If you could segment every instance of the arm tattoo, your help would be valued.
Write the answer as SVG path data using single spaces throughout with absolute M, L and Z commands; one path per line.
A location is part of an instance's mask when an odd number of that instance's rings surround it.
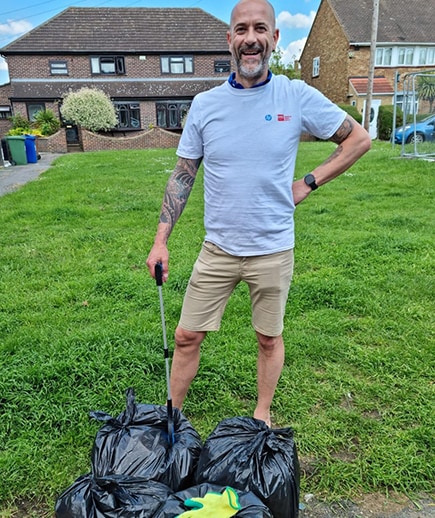
M 202 159 L 191 159 L 179 158 L 173 173 L 168 181 L 165 192 L 160 218 L 160 223 L 164 223 L 169 224 L 169 234 L 174 226 L 184 209 L 193 186 L 196 176 L 199 167 Z
M 352 120 L 348 117 L 346 117 L 342 124 L 330 139 L 333 142 L 337 144 L 341 144 L 350 134 L 352 132 L 353 128 L 354 125 Z
M 331 162 L 342 153 L 343 149 L 342 144 L 338 145 L 331 155 L 323 162 L 323 164 L 327 164 L 327 163 Z

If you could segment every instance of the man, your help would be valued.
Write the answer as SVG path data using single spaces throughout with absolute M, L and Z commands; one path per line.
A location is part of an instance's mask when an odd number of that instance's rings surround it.
M 227 39 L 237 69 L 224 84 L 195 97 L 177 150 L 178 162 L 167 184 L 154 244 L 146 261 L 152 277 L 157 261 L 163 264 L 163 279 L 167 280 L 169 256 L 167 241 L 186 204 L 200 164 L 204 160 L 205 240 L 187 288 L 179 324 L 175 333 L 175 346 L 171 374 L 171 391 L 174 406 L 181 408 L 191 382 L 196 375 L 199 364 L 200 346 L 208 331 L 218 330 L 227 300 L 235 286 L 243 280 L 249 286 L 252 309 L 252 322 L 258 341 L 257 381 L 258 395 L 254 416 L 271 426 L 270 408 L 284 362 L 283 319 L 293 268 L 294 231 L 293 213 L 296 205 L 304 200 L 313 190 L 341 174 L 370 148 L 370 138 L 364 129 L 316 90 L 302 82 L 271 74 L 268 69 L 269 59 L 278 42 L 279 32 L 275 27 L 275 14 L 272 6 L 267 0 L 241 0 L 233 8 Z M 330 139 L 338 145 L 332 155 L 303 179 L 292 182 L 299 137 L 303 130 L 323 139 Z

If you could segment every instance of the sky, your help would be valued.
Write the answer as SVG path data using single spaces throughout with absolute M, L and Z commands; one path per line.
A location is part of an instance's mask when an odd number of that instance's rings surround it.
M 19 37 L 45 22 L 70 6 L 81 7 L 180 7 L 190 8 L 195 7 L 200 8 L 229 24 L 231 10 L 237 0 L 1 0 L 0 17 L 0 49 Z M 280 37 L 279 46 L 283 53 L 283 63 L 290 63 L 298 59 L 303 48 L 316 12 L 321 0 L 271 0 L 276 12 L 277 26 L 280 30 Z M 0 56 L 0 85 L 8 82 L 7 64 Z

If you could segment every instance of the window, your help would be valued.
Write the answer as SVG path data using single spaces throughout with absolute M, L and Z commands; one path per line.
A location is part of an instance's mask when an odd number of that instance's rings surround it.
M 187 113 L 190 107 L 191 103 L 190 101 L 167 101 L 163 102 L 156 103 L 157 121 L 157 126 L 168 129 L 182 129 L 182 122 L 183 118 Z
M 400 93 L 396 95 L 396 106 L 403 110 L 401 111 L 406 111 L 407 114 L 411 114 L 418 113 L 418 101 L 419 100 L 410 98 Z
M 378 47 L 376 50 L 376 57 L 375 66 L 388 66 L 392 67 L 396 66 L 433 66 L 435 63 L 435 47 L 427 46 L 418 46 L 408 47 L 397 46 L 393 47 Z
M 435 48 L 431 47 L 421 47 L 419 50 L 419 65 L 434 65 L 435 63 Z
M 401 65 L 411 65 L 413 64 L 414 52 L 414 48 L 400 48 L 398 54 L 398 64 Z
M 214 69 L 215 73 L 229 73 L 231 69 L 230 61 L 228 60 L 223 60 L 221 61 L 215 61 L 214 64 Z
M 419 54 L 419 65 L 423 65 L 426 64 L 427 48 L 421 48 Z
M 11 116 L 11 107 L 8 105 L 0 105 L 0 119 L 6 119 Z
M 36 113 L 40 112 L 41 111 L 45 111 L 45 104 L 43 103 L 38 103 L 32 104 L 28 103 L 27 106 L 27 110 L 28 118 L 30 122 L 34 122 Z
M 125 62 L 123 56 L 96 56 L 91 58 L 91 70 L 92 74 L 102 74 L 121 75 L 125 74 Z
M 320 57 L 316 57 L 313 59 L 312 76 L 314 77 L 318 77 L 320 73 Z
M 382 65 L 386 66 L 390 66 L 392 63 L 392 57 L 393 49 L 391 48 L 377 48 L 376 51 L 376 60 L 375 64 L 379 66 Z
M 193 73 L 193 56 L 165 56 L 161 58 L 161 70 L 163 74 L 189 74 Z
M 114 105 L 117 112 L 118 118 L 118 124 L 116 128 L 120 130 L 133 130 L 141 128 L 140 113 L 140 107 L 139 103 L 135 102 L 114 102 Z
M 49 62 L 50 70 L 50 74 L 53 75 L 68 75 L 68 69 L 67 62 L 65 61 L 51 61 Z

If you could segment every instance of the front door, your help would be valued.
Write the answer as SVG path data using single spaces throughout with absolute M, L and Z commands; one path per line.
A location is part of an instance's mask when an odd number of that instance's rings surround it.
M 76 125 L 68 124 L 65 127 L 67 147 L 68 151 L 82 151 L 81 146 L 78 129 Z
M 372 140 L 376 139 L 378 136 L 378 119 L 379 107 L 381 104 L 380 100 L 373 99 L 371 102 L 370 118 L 369 129 L 369 133 Z M 366 100 L 364 103 L 363 118 L 363 122 L 365 119 Z

